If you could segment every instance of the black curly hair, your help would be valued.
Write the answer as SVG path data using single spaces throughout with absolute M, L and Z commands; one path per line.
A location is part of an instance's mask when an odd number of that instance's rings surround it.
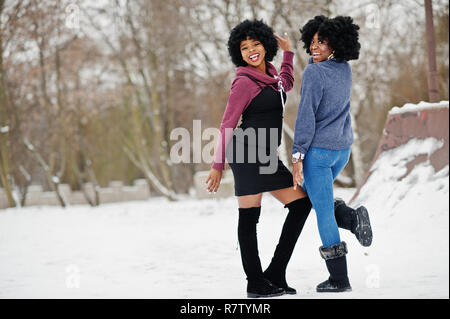
M 342 62 L 343 61 L 355 60 L 359 58 L 360 44 L 358 40 L 359 34 L 358 35 L 359 26 L 353 23 L 353 19 L 350 17 L 338 16 L 334 18 L 328 18 L 322 15 L 315 17 L 307 22 L 300 30 L 301 34 L 301 39 L 308 54 L 311 54 L 310 49 L 310 45 L 315 33 L 318 33 L 319 40 L 327 40 L 329 45 L 334 51 L 334 58 L 338 61 Z
M 240 47 L 240 43 L 248 38 L 255 40 L 260 41 L 266 50 L 265 61 L 270 63 L 276 55 L 278 48 L 278 43 L 273 33 L 273 29 L 263 22 L 263 20 L 245 20 L 236 26 L 231 30 L 228 42 L 228 51 L 232 61 L 237 67 L 242 66 L 247 66 L 247 63 L 242 58 Z

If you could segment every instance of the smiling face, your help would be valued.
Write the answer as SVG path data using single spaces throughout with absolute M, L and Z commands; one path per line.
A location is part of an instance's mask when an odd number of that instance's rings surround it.
M 326 40 L 319 40 L 319 38 L 318 33 L 316 33 L 313 38 L 309 47 L 313 60 L 314 63 L 321 62 L 327 60 L 328 58 L 332 53 L 332 48 L 328 46 L 328 41 Z
M 266 51 L 264 47 L 260 41 L 251 39 L 249 36 L 247 39 L 242 41 L 240 45 L 241 54 L 244 61 L 250 66 L 260 69 L 265 68 L 265 57 Z

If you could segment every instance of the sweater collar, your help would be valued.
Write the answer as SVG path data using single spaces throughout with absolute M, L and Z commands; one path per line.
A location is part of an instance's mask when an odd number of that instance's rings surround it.
M 242 75 L 243 74 L 247 74 L 255 78 L 255 79 L 268 85 L 272 85 L 278 83 L 278 79 L 274 77 L 274 76 L 278 77 L 278 73 L 276 69 L 271 63 L 267 62 L 266 61 L 266 66 L 267 70 L 272 76 L 272 77 L 267 74 L 263 73 L 255 68 L 250 66 L 240 67 L 237 68 L 236 72 L 236 76 Z
M 319 63 L 332 61 L 330 62 L 337 62 L 338 64 L 338 61 L 334 58 L 326 60 L 325 60 L 321 62 L 317 62 Z M 314 64 L 313 59 L 314 58 L 310 57 L 308 63 L 309 64 Z

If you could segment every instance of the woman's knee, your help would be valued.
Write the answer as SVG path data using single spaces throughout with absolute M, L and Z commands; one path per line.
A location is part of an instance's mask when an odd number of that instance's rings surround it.
M 260 207 L 261 205 L 262 193 L 258 193 L 260 194 L 251 195 L 239 196 L 238 199 L 239 208 L 243 208 Z

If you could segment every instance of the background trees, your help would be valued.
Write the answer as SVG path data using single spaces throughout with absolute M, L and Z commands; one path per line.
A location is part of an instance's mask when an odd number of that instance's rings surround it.
M 244 18 L 262 18 L 279 33 L 288 32 L 294 44 L 295 57 L 296 86 L 289 95 L 285 119 L 287 125 L 293 128 L 297 111 L 302 72 L 308 59 L 299 41 L 299 27 L 315 15 L 351 15 L 361 27 L 360 36 L 362 47 L 360 60 L 351 62 L 354 74 L 352 109 L 356 138 L 351 161 L 344 173 L 348 178 L 345 183 L 354 185 L 361 181 L 376 149 L 387 112 L 393 106 L 427 100 L 427 64 L 425 30 L 425 10 L 421 1 L 365 1 L 353 2 L 333 0 L 302 1 L 202 0 L 183 1 L 179 0 L 118 0 L 105 2 L 45 0 L 0 0 L 0 184 L 6 192 L 11 207 L 25 201 L 28 184 L 35 183 L 58 192 L 59 183 L 69 183 L 73 189 L 82 189 L 84 183 L 88 181 L 100 187 L 112 180 L 123 180 L 126 184 L 137 178 L 146 178 L 152 191 L 175 200 L 178 193 L 187 193 L 192 185 L 194 172 L 210 168 L 208 163 L 174 164 L 170 162 L 170 132 L 178 126 L 192 131 L 193 119 L 202 120 L 202 127 L 218 127 L 223 113 L 234 70 L 228 56 L 226 45 L 229 30 Z M 449 74 L 448 59 L 448 1 L 434 1 L 437 59 L 441 99 L 448 99 Z M 98 205 L 98 196 L 84 194 L 92 205 Z M 280 54 L 276 57 L 275 64 L 280 64 Z M 286 138 L 288 149 L 293 142 Z

